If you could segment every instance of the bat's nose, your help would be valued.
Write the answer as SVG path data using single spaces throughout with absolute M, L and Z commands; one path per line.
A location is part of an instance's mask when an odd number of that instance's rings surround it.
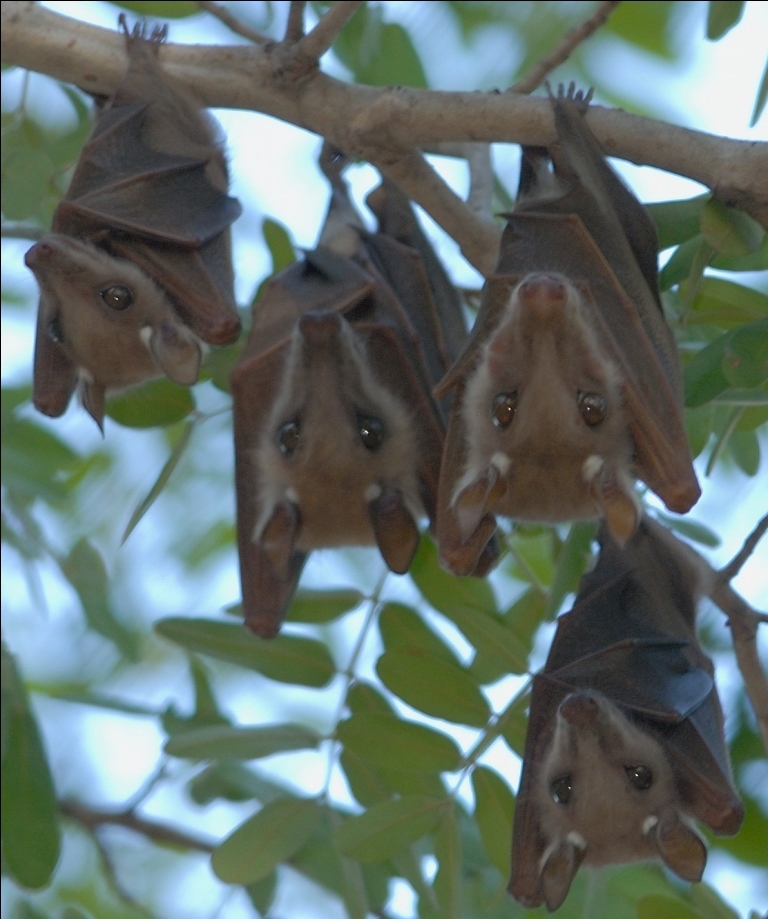
M 328 311 L 311 312 L 311 311 L 304 314 L 299 321 L 299 329 L 304 339 L 316 346 L 327 345 L 334 337 L 338 335 L 341 328 L 342 318 L 339 314 Z
M 595 720 L 598 713 L 598 702 L 590 695 L 583 693 L 575 693 L 568 696 L 561 704 L 559 710 L 560 715 L 570 724 L 574 726 L 579 726 L 584 725 Z
M 561 313 L 567 301 L 568 295 L 566 286 L 563 281 L 555 276 L 546 274 L 537 274 L 529 277 L 521 283 L 518 289 L 518 296 L 521 304 L 539 320 L 550 319 Z
M 42 262 L 51 257 L 54 251 L 54 247 L 48 242 L 43 240 L 32 246 L 25 254 L 25 264 L 32 270 Z

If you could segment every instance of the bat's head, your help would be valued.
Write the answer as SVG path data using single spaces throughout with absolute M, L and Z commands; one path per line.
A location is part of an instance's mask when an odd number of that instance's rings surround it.
M 479 361 L 467 376 L 461 408 L 466 435 L 467 455 L 465 468 L 455 484 L 451 503 L 463 538 L 467 540 L 487 513 L 498 513 L 520 519 L 552 522 L 605 516 L 612 532 L 623 544 L 635 529 L 639 516 L 631 475 L 633 447 L 624 416 L 618 370 L 602 348 L 579 289 L 561 275 L 544 273 L 527 276 L 515 287 L 498 324 L 484 345 Z
M 46 334 L 59 345 L 77 368 L 81 380 L 102 389 L 120 388 L 138 383 L 164 373 L 177 382 L 191 386 L 197 379 L 201 357 L 200 344 L 179 319 L 165 293 L 140 269 L 130 261 L 112 256 L 91 244 L 68 236 L 52 234 L 35 244 L 26 254 L 25 261 L 37 278 L 41 291 L 40 310 L 44 321 L 38 324 L 38 334 Z
M 410 408 L 373 374 L 363 341 L 340 314 L 326 311 L 305 313 L 295 325 L 288 348 L 278 394 L 255 449 L 260 511 L 253 534 L 278 572 L 285 569 L 292 552 L 327 547 L 377 544 L 390 568 L 401 573 L 407 570 L 418 541 L 417 520 L 425 514 L 419 492 L 418 469 L 418 434 Z
M 551 912 L 561 905 L 581 864 L 598 866 L 660 857 L 669 869 L 686 881 L 700 880 L 706 861 L 706 850 L 681 799 L 677 778 L 660 740 L 628 717 L 604 696 L 594 692 L 578 692 L 567 695 L 555 709 L 554 722 L 534 774 L 529 777 L 526 795 L 522 795 L 517 807 L 528 809 L 527 839 L 514 838 L 511 894 L 528 906 L 539 906 L 543 901 Z

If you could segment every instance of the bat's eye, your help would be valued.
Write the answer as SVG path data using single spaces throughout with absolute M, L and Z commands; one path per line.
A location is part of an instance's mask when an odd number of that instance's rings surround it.
M 551 791 L 554 801 L 559 804 L 566 805 L 569 803 L 572 791 L 572 774 L 567 775 L 555 780 L 551 786 Z
M 60 343 L 64 343 L 64 336 L 61 324 L 61 318 L 58 313 L 51 321 L 48 326 L 48 333 L 50 338 L 55 342 Z
M 277 443 L 278 447 L 283 454 L 287 456 L 292 455 L 299 443 L 300 431 L 300 425 L 298 421 L 294 420 L 283 424 L 278 431 L 277 436 Z
M 370 416 L 358 415 L 357 419 L 358 429 L 362 444 L 367 450 L 374 451 L 380 447 L 383 441 L 383 425 L 380 419 Z
M 128 288 L 121 285 L 114 285 L 100 291 L 99 294 L 106 305 L 115 310 L 122 311 L 128 308 L 133 303 L 133 292 Z
M 653 780 L 653 774 L 650 768 L 642 765 L 625 766 L 626 773 L 630 781 L 637 790 L 644 791 L 651 787 Z
M 515 414 L 517 403 L 517 392 L 510 393 L 501 393 L 494 398 L 492 405 L 492 417 L 493 423 L 497 428 L 504 429 L 512 422 Z
M 600 424 L 604 420 L 606 412 L 606 406 L 605 399 L 599 393 L 585 392 L 580 392 L 578 396 L 578 404 L 580 412 L 585 423 L 590 426 L 595 426 Z

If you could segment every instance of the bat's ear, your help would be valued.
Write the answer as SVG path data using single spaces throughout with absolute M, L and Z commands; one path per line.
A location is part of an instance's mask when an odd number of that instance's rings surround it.
M 705 845 L 698 833 L 675 812 L 663 816 L 650 830 L 651 837 L 665 865 L 681 879 L 691 882 L 697 882 L 701 880 L 706 863 L 707 854 Z
M 259 543 L 276 576 L 282 581 L 289 579 L 294 545 L 301 523 L 300 515 L 296 506 L 285 499 L 277 504 L 263 531 Z
M 170 379 L 183 385 L 193 385 L 198 380 L 201 358 L 200 347 L 190 335 L 180 334 L 179 330 L 167 321 L 163 321 L 159 327 L 152 330 L 148 338 L 148 346 L 154 358 Z
M 541 872 L 541 888 L 545 903 L 550 912 L 557 910 L 563 903 L 568 893 L 571 884 L 585 855 L 585 848 L 578 846 L 567 837 L 549 854 L 544 863 Z
M 395 573 L 402 574 L 407 572 L 417 548 L 419 539 L 419 532 L 415 521 L 406 506 L 400 493 L 390 486 L 384 486 L 378 495 L 369 502 L 369 514 L 377 545 L 388 567 Z

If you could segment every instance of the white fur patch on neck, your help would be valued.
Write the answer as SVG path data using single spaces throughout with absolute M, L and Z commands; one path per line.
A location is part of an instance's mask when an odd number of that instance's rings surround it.
M 591 482 L 600 472 L 604 465 L 604 458 L 598 455 L 594 454 L 587 457 L 582 466 L 582 477 L 585 482 Z
M 501 476 L 506 476 L 512 464 L 509 456 L 502 452 L 498 451 L 491 456 L 490 465 L 494 466 L 497 469 Z

